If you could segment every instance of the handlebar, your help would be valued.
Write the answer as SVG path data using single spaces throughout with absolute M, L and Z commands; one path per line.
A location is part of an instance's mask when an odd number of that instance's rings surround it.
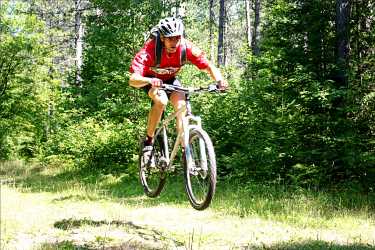
M 190 93 L 205 92 L 210 92 L 208 93 L 217 92 L 222 92 L 226 91 L 220 90 L 216 82 L 205 87 L 186 87 L 178 86 L 174 85 L 164 84 L 160 87 L 160 89 L 168 91 L 174 91 L 186 93 L 192 94 Z

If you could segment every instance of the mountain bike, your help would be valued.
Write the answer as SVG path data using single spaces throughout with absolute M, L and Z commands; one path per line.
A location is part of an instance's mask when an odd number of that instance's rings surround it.
M 143 154 L 143 140 L 140 140 L 139 165 L 139 172 L 141 183 L 144 189 L 145 194 L 150 197 L 157 197 L 163 189 L 166 182 L 167 173 L 174 171 L 174 162 L 180 147 L 182 152 L 182 164 L 184 172 L 185 190 L 192 207 L 198 210 L 203 210 L 209 206 L 215 193 L 216 185 L 216 158 L 212 142 L 207 133 L 203 130 L 200 117 L 193 115 L 190 100 L 190 95 L 206 92 L 218 92 L 217 84 L 212 84 L 207 87 L 192 88 L 170 85 L 163 85 L 160 89 L 170 92 L 177 91 L 185 94 L 186 105 L 168 116 L 162 119 L 159 126 L 156 130 L 153 140 L 153 148 L 151 152 L 151 156 L 147 162 Z M 182 132 L 178 132 L 174 144 L 172 151 L 170 153 L 169 142 L 170 140 L 167 129 L 169 123 L 181 112 L 186 112 L 182 122 Z

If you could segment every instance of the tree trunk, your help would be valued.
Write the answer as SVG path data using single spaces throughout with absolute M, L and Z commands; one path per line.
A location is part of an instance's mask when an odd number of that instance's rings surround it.
M 181 1 L 177 0 L 175 2 L 175 10 L 176 8 L 175 16 L 177 19 L 180 15 L 180 2 Z
M 218 66 L 220 66 L 224 65 L 224 42 L 225 24 L 225 0 L 220 0 L 220 4 L 219 23 L 219 28 L 218 47 L 218 58 L 217 62 Z
M 247 41 L 248 47 L 250 50 L 252 46 L 252 42 L 251 25 L 251 13 L 250 0 L 245 0 L 246 8 L 246 21 L 247 37 Z
M 372 32 L 374 23 L 375 23 L 375 17 L 374 19 L 375 13 L 375 5 L 372 0 L 372 2 L 368 0 L 363 0 L 360 2 L 362 5 L 361 7 L 362 11 L 360 15 L 360 20 L 361 18 L 359 25 L 360 26 L 359 31 L 363 34 L 368 34 Z M 369 46 L 361 46 L 361 50 L 363 50 L 363 56 L 366 56 L 374 53 L 374 48 L 375 46 L 371 46 L 372 43 L 370 41 Z M 367 38 L 370 39 L 372 38 Z
M 260 35 L 260 18 L 261 4 L 261 0 L 254 0 L 255 12 L 254 26 L 252 42 L 252 50 L 254 55 L 259 55 L 260 53 L 259 45 Z
M 175 2 L 175 9 L 176 9 L 175 13 L 175 17 L 179 18 L 183 18 L 186 14 L 186 2 L 184 1 L 179 0 Z
M 213 62 L 214 60 L 214 29 L 213 31 L 214 23 L 214 9 L 213 11 L 214 0 L 209 0 L 209 30 L 210 34 L 209 34 L 210 52 L 210 61 Z
M 75 0 L 75 38 L 76 58 L 76 73 L 75 82 L 77 86 L 80 86 L 82 81 L 81 76 L 82 59 L 83 49 L 83 41 L 84 29 L 82 21 L 82 11 L 81 0 Z
M 227 65 L 228 63 L 229 45 L 229 39 L 227 39 L 226 35 L 229 34 L 228 27 L 229 29 L 229 23 L 227 9 L 226 7 L 224 11 L 225 11 L 224 18 L 225 16 L 224 29 L 224 39 L 223 56 L 223 65 Z
M 336 54 L 337 52 L 336 60 L 337 68 L 338 66 L 337 78 L 336 78 L 339 84 L 345 86 L 347 85 L 347 69 L 349 53 L 349 27 L 350 9 L 350 5 L 349 0 L 336 0 L 336 35 L 337 43 Z

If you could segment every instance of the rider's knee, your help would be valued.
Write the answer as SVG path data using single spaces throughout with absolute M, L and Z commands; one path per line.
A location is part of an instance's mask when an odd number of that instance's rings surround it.
M 158 100 L 154 100 L 154 106 L 156 106 L 158 108 L 163 109 L 167 106 L 168 100 L 169 99 L 163 100 L 165 99 L 160 99 Z
M 158 108 L 162 108 L 163 109 L 167 106 L 168 102 L 168 97 L 165 95 L 166 96 L 162 95 L 160 96 L 159 96 L 152 101 L 154 101 L 154 105 L 158 107 Z
M 154 105 L 155 105 L 160 108 L 165 108 L 165 107 L 168 103 L 168 97 L 165 91 L 161 91 L 153 88 L 153 89 L 150 90 L 149 95 L 150 97 L 153 101 Z
M 168 97 L 166 93 L 165 92 L 161 92 L 160 94 L 159 92 L 158 98 L 156 98 L 159 105 L 162 105 L 164 108 L 168 103 Z
M 176 92 L 171 95 L 171 102 L 175 110 L 178 110 L 185 106 L 186 102 L 185 104 L 185 96 L 182 94 Z

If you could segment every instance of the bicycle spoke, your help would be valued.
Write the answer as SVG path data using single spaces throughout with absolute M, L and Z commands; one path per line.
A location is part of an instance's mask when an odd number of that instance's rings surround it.
M 185 172 L 186 188 L 191 204 L 195 209 L 202 210 L 209 206 L 214 193 L 216 182 L 216 163 L 212 145 L 208 137 L 203 131 L 193 130 L 191 133 L 189 141 L 189 150 L 190 155 L 185 156 L 186 168 Z
M 161 159 L 163 155 L 162 145 L 158 139 L 156 138 L 151 155 L 149 163 L 145 161 L 142 150 L 143 146 L 143 143 L 140 144 L 139 167 L 139 173 L 142 185 L 143 185 L 145 194 L 150 197 L 155 197 L 159 195 L 163 188 L 165 184 L 165 174 L 162 168 Z M 154 159 L 152 164 L 152 158 Z

